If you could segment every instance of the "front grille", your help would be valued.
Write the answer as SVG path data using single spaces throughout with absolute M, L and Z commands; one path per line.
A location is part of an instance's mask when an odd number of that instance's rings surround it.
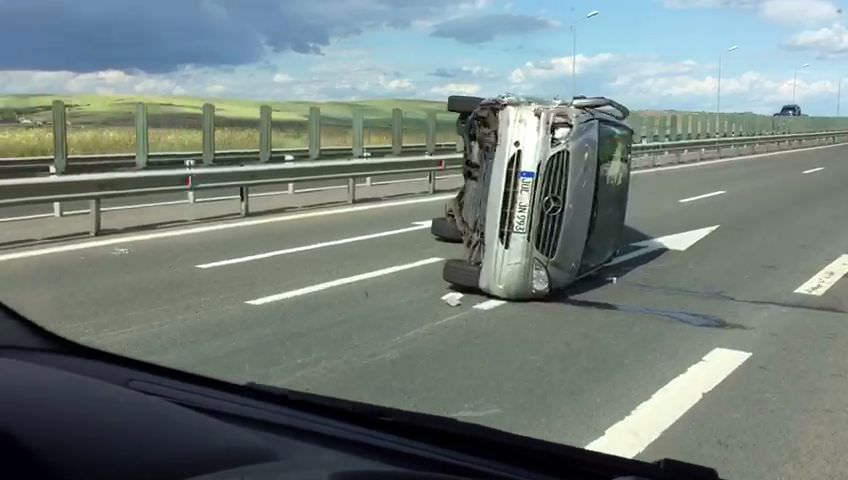
M 517 150 L 510 158 L 507 164 L 504 186 L 499 227 L 499 239 L 505 248 L 509 248 L 509 245 L 513 228 L 514 214 L 519 182 L 519 176 L 521 161 L 521 150 Z
M 536 250 L 547 258 L 553 257 L 557 250 L 560 237 L 560 232 L 565 213 L 566 188 L 568 177 L 568 154 L 566 150 L 561 150 L 548 158 L 541 172 L 541 182 L 537 202 L 540 224 L 536 231 L 535 244 Z M 558 204 L 559 208 L 550 208 Z

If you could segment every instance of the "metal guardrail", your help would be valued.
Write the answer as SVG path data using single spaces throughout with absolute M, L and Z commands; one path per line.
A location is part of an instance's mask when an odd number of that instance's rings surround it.
M 6 206 L 90 199 L 91 235 L 96 235 L 100 229 L 100 200 L 104 198 L 164 192 L 194 191 L 202 189 L 229 187 L 240 187 L 241 216 L 249 215 L 249 190 L 250 186 L 320 180 L 347 179 L 348 203 L 355 203 L 356 178 L 407 173 L 428 172 L 428 193 L 435 193 L 436 171 L 462 168 L 462 154 L 404 157 L 306 161 L 284 163 L 218 167 L 210 166 L 123 172 L 96 173 L 0 180 L 0 206 Z M 782 142 L 786 148 L 806 146 L 804 142 L 813 141 L 817 144 L 848 142 L 848 131 L 748 137 L 731 137 L 633 145 L 634 162 L 641 157 L 676 155 L 679 162 L 687 152 L 696 152 L 697 160 L 703 160 L 705 152 L 714 151 L 717 158 L 730 149 L 735 149 L 734 155 L 742 153 L 743 146 L 750 146 L 754 152 L 757 146 L 775 144 L 778 149 Z
M 428 173 L 428 193 L 434 193 L 436 185 L 436 172 L 462 168 L 462 155 L 447 155 L 430 155 L 400 158 L 386 158 L 310 161 L 228 167 L 188 167 L 177 169 L 97 173 L 0 180 L 0 206 L 8 206 L 90 199 L 91 235 L 97 235 L 100 229 L 100 199 L 105 198 L 167 192 L 192 192 L 203 189 L 235 187 L 240 188 L 241 216 L 249 215 L 249 190 L 251 186 L 321 180 L 348 179 L 348 203 L 354 203 L 356 199 L 356 178 L 424 172 Z
M 136 167 L 136 153 L 120 153 L 118 154 L 93 154 L 69 156 L 68 161 L 74 166 L 84 166 L 103 168 L 103 170 Z M 30 157 L 12 157 L 0 158 L 0 171 L 14 169 L 21 171 L 47 172 L 54 162 L 54 156 L 32 156 Z M 157 152 L 148 154 L 148 166 L 160 168 L 182 167 L 185 160 L 202 161 L 203 151 L 190 151 L 188 152 Z M 261 152 L 257 149 L 245 149 L 243 150 L 220 150 L 215 152 L 215 163 L 224 165 L 251 162 L 259 163 Z M 271 149 L 269 162 L 281 162 L 308 158 L 310 150 L 306 147 L 295 148 Z M 349 158 L 351 154 L 351 146 L 331 146 L 321 148 L 321 159 L 330 159 Z M 364 146 L 363 158 L 379 157 L 392 155 L 394 146 L 389 145 Z M 423 143 L 403 145 L 403 153 L 414 154 L 424 154 L 428 146 Z M 436 142 L 434 153 L 443 153 L 456 150 L 457 146 L 456 142 Z

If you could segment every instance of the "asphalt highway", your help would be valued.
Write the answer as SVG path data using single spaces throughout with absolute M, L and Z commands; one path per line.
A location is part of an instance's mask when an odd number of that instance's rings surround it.
M 843 145 L 709 163 L 644 170 L 633 175 L 625 241 L 635 254 L 545 302 L 500 302 L 467 292 L 454 308 L 440 298 L 451 291 L 441 278 L 442 259 L 462 256 L 460 246 L 435 241 L 425 223 L 441 213 L 447 193 L 218 222 L 87 240 L 53 241 L 49 246 L 8 242 L 0 251 L 0 299 L 51 330 L 83 343 L 153 362 L 239 382 L 254 381 L 447 416 L 541 438 L 642 459 L 669 457 L 712 466 L 727 478 L 844 478 L 848 469 L 848 355 L 848 146 Z M 1 228 L 23 228 L 27 222 L 9 222 Z

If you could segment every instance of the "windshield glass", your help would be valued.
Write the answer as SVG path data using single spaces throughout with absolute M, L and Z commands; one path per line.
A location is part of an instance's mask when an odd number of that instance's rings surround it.
M 848 126 L 844 97 L 848 32 L 843 0 L 681 0 L 566 2 L 560 0 L 254 1 L 0 0 L 0 301 L 60 336 L 110 352 L 237 383 L 255 382 L 454 418 L 533 437 L 647 461 L 667 457 L 707 465 L 732 478 L 838 478 L 848 477 L 845 359 L 848 348 Z

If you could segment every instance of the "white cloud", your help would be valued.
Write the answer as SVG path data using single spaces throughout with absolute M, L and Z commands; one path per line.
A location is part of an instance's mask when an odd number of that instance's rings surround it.
M 565 77 L 571 73 L 572 69 L 572 56 L 566 56 L 551 59 L 546 61 L 538 62 L 527 62 L 524 66 L 514 69 L 510 75 L 510 81 L 514 84 L 521 84 L 528 81 L 543 80 L 548 80 L 560 77 Z M 580 54 L 576 56 L 575 68 L 577 75 L 609 63 L 615 59 L 615 55 L 608 53 L 602 53 L 594 56 L 587 56 Z
M 227 89 L 224 85 L 218 84 L 214 84 L 206 87 L 206 92 L 215 94 L 220 93 L 221 93 L 227 90 Z
M 467 83 L 450 83 L 440 86 L 433 87 L 430 91 L 443 96 L 456 95 L 473 95 L 481 91 L 481 86 L 477 84 Z
M 277 73 L 273 76 L 272 81 L 276 83 L 289 83 L 295 80 L 294 79 L 293 77 L 285 73 Z
M 818 24 L 835 20 L 838 16 L 839 7 L 830 1 L 824 0 L 763 0 L 759 7 L 759 14 L 766 19 L 774 22 L 794 25 L 800 22 L 806 24 Z
M 664 5 L 671 8 L 714 8 L 727 7 L 754 10 L 761 17 L 772 22 L 793 25 L 800 23 L 808 25 L 827 23 L 837 19 L 841 11 L 839 6 L 830 0 L 664 0 Z
M 808 30 L 800 32 L 792 37 L 785 44 L 786 47 L 795 49 L 816 51 L 821 56 L 828 57 L 848 54 L 848 28 L 841 24 L 835 24 L 830 27 L 826 27 L 814 30 Z
M 381 87 L 386 90 L 393 91 L 401 91 L 410 90 L 414 87 L 410 79 L 404 78 L 387 79 L 385 75 L 380 75 L 377 80 L 377 84 Z M 366 83 L 364 86 L 366 89 L 370 84 Z
M 702 105 L 714 105 L 717 88 L 717 80 L 715 76 L 670 75 L 668 76 L 651 76 L 624 82 L 614 81 L 611 85 L 618 88 L 622 96 L 649 98 L 657 100 L 657 104 L 673 105 L 677 99 L 688 99 L 699 98 Z M 735 96 L 748 102 L 763 105 L 763 109 L 770 109 L 775 103 L 787 103 L 792 99 L 793 78 L 779 79 L 770 78 L 758 72 L 750 71 L 737 76 L 722 78 L 721 87 L 724 104 L 726 95 L 729 99 Z M 834 95 L 837 87 L 835 81 L 809 81 L 799 78 L 796 85 L 796 101 L 800 102 L 805 100 Z

